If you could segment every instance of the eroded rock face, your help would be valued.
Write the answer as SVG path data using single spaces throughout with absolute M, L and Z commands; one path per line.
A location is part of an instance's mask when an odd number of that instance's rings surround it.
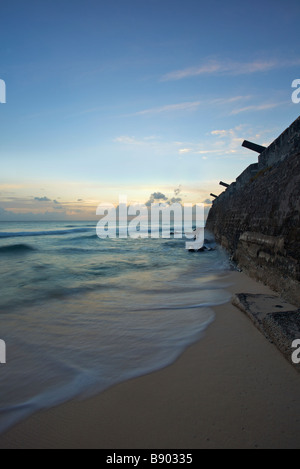
M 274 295 L 252 294 L 243 293 L 234 295 L 232 299 L 232 304 L 238 308 L 248 316 L 254 324 L 265 336 L 270 342 L 275 344 L 284 355 L 289 362 L 300 372 L 300 363 L 293 361 L 294 343 L 300 336 L 300 310 Z
M 272 166 L 261 169 L 255 176 L 241 187 L 226 190 L 215 202 L 209 214 L 206 227 L 214 234 L 217 241 L 230 252 L 237 264 L 251 276 L 262 281 L 293 303 L 300 307 L 300 150 L 300 144 L 295 152 Z M 297 146 L 294 139 L 293 148 Z

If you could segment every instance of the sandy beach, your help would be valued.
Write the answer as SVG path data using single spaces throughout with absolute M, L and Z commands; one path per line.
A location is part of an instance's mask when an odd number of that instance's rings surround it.
M 204 338 L 187 349 L 177 361 L 165 369 L 120 384 L 109 389 L 97 396 L 84 401 L 75 401 L 37 413 L 0 436 L 0 448 L 57 448 L 154 449 L 239 448 L 298 448 L 300 439 L 300 404 L 299 393 L 300 375 L 274 346 L 258 331 L 244 314 L 229 303 L 215 308 L 216 318 L 206 331 Z M 237 272 L 230 272 L 226 278 L 231 285 L 229 289 L 233 293 L 271 293 L 268 288 Z

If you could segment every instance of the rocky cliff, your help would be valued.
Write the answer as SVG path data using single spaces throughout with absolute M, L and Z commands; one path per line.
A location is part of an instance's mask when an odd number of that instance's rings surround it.
M 265 283 L 292 303 L 300 307 L 300 159 L 300 116 L 288 129 L 265 150 L 260 154 L 258 165 L 252 165 L 223 193 L 214 202 L 208 217 L 206 228 L 213 233 L 217 241 L 230 253 L 237 264 L 251 276 Z

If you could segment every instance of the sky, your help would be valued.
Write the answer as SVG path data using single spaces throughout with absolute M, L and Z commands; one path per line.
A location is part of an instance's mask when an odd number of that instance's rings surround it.
M 199 0 L 12 0 L 0 0 L 0 78 L 6 84 L 6 103 L 0 103 L 0 220 L 27 220 L 96 219 L 96 206 L 105 202 L 117 204 L 120 195 L 126 195 L 130 204 L 157 200 L 155 194 L 161 194 L 164 200 L 180 199 L 184 203 L 209 203 L 211 192 L 218 194 L 223 190 L 218 181 L 233 182 L 248 165 L 257 162 L 257 154 L 241 147 L 244 138 L 266 146 L 280 135 L 300 114 L 300 105 L 292 102 L 292 82 L 300 77 L 299 24 L 300 0 L 205 1 Z

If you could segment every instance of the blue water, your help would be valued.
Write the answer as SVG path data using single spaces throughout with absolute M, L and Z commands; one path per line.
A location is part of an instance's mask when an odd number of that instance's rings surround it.
M 191 253 L 185 250 L 185 239 L 99 239 L 96 234 L 96 224 L 92 222 L 71 222 L 12 223 L 0 222 L 0 338 L 7 343 L 7 365 L 0 365 L 0 432 L 37 410 L 56 405 L 75 397 L 87 397 L 121 381 L 159 369 L 173 362 L 187 346 L 199 339 L 214 317 L 212 306 L 228 302 L 229 296 L 220 278 L 229 266 L 228 257 L 218 248 L 211 252 Z

